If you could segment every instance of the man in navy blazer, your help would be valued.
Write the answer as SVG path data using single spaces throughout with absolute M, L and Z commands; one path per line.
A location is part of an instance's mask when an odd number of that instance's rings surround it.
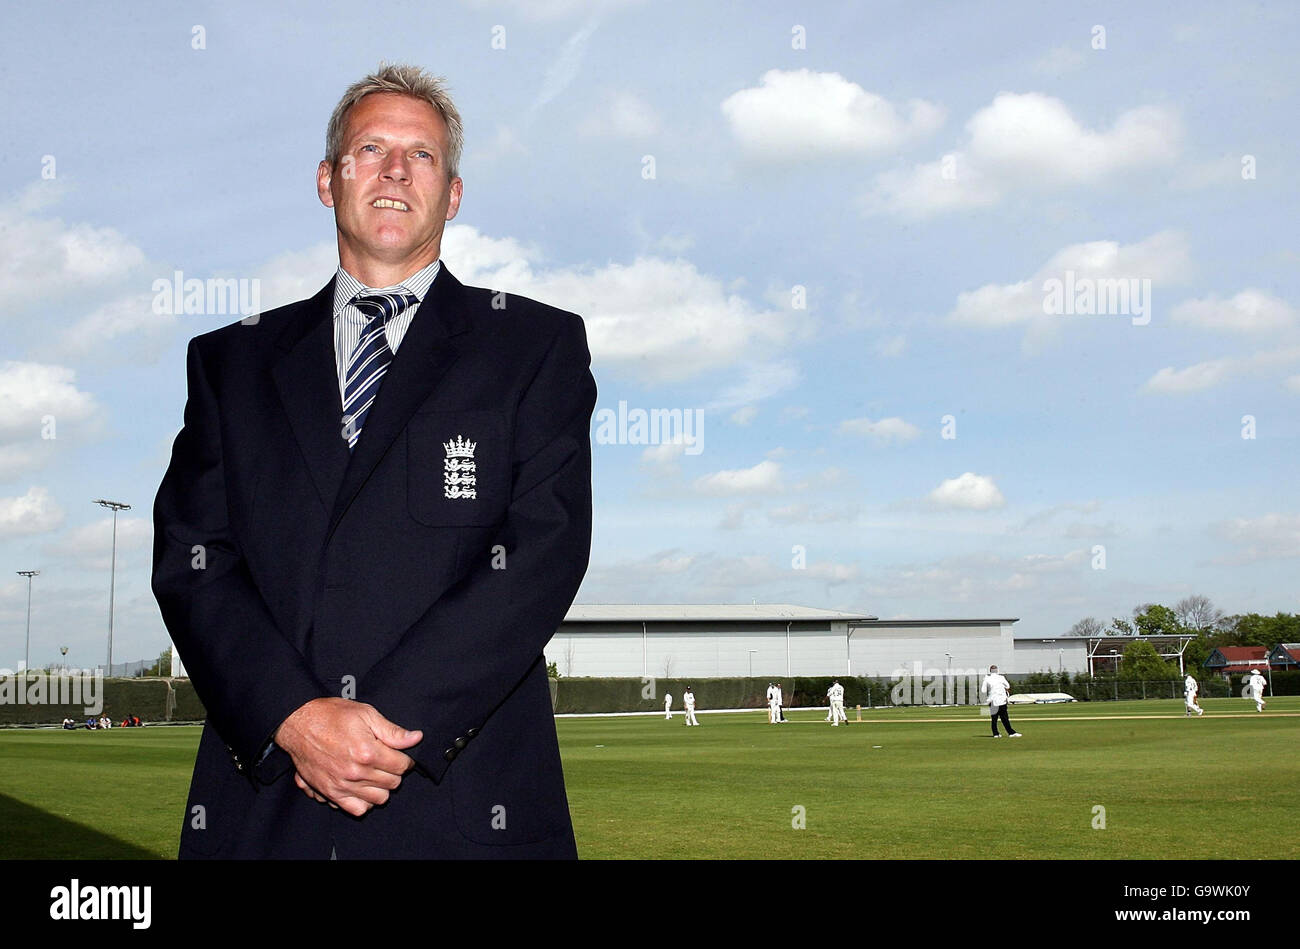
M 165 622 L 207 711 L 181 836 L 181 858 L 576 858 L 542 650 L 562 621 L 589 563 L 591 509 L 589 424 L 596 392 L 581 318 L 531 300 L 462 285 L 439 259 L 443 228 L 460 207 L 461 120 L 440 81 L 409 66 L 386 66 L 350 87 L 332 117 L 317 182 L 321 201 L 335 211 L 340 269 L 316 296 L 191 339 L 187 355 L 188 395 L 183 424 L 156 499 L 153 589 Z

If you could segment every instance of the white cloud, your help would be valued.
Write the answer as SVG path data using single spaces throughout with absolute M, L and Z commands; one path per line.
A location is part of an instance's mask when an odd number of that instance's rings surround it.
M 657 602 L 706 603 L 765 602 L 814 603 L 831 608 L 849 609 L 828 596 L 828 589 L 861 577 L 859 565 L 810 557 L 806 569 L 792 569 L 788 555 L 776 558 L 752 554 L 725 557 L 714 553 L 689 554 L 674 550 L 613 562 L 606 559 L 592 565 L 578 594 L 578 602 Z
M 772 69 L 762 75 L 759 86 L 743 89 L 725 98 L 720 107 L 733 135 L 750 155 L 764 160 L 787 161 L 830 155 L 867 155 L 892 150 L 907 142 L 934 132 L 944 122 L 944 109 L 932 103 L 914 98 L 901 108 L 836 73 L 816 72 L 806 69 L 787 71 Z
M 599 25 L 593 18 L 568 38 L 555 59 L 546 70 L 534 105 L 536 109 L 552 101 L 564 92 L 572 83 L 579 73 L 590 40 Z
M 641 459 L 643 463 L 668 471 L 675 471 L 681 458 L 684 454 L 686 446 L 679 432 L 674 440 L 663 442 L 659 444 L 649 446 L 642 452 Z
M 0 207 L 0 298 L 7 300 L 6 311 L 16 310 L 15 301 L 39 302 L 32 295 L 32 287 L 41 287 L 40 304 L 47 306 L 52 298 L 65 297 L 120 282 L 145 264 L 145 255 L 117 229 L 81 223 L 65 224 L 61 219 L 35 216 L 32 211 L 60 199 L 65 192 L 61 185 L 42 181 L 29 186 L 25 191 Z
M 960 293 L 948 320 L 975 327 L 996 328 L 1033 321 L 1058 325 L 1064 317 L 1044 313 L 1045 285 L 1047 280 L 1065 281 L 1067 271 L 1072 271 L 1076 282 L 1083 278 L 1090 280 L 1151 280 L 1153 284 L 1177 283 L 1191 271 L 1186 237 L 1179 231 L 1162 231 L 1136 243 L 1124 245 L 1116 241 L 1095 241 L 1066 246 L 1057 252 L 1028 278 L 1009 284 L 986 284 L 974 290 Z
M 30 362 L 0 362 L 0 481 L 10 481 L 42 468 L 62 446 L 84 441 L 86 436 L 98 431 L 104 420 L 104 412 L 92 395 L 77 388 L 73 368 Z
M 58 437 L 58 426 L 91 420 L 100 410 L 92 394 L 78 389 L 75 383 L 76 372 L 68 367 L 29 362 L 11 362 L 0 363 L 0 441 L 6 442 L 40 438 L 44 416 L 53 416 Z
M 707 411 L 723 411 L 733 408 L 743 408 L 786 391 L 799 383 L 801 374 L 798 366 L 786 359 L 762 363 L 749 363 L 744 366 L 742 378 L 737 382 L 725 387 L 715 400 L 706 406 Z
M 1084 53 L 1073 47 L 1059 46 L 1053 48 L 1044 54 L 1031 65 L 1031 69 L 1036 73 L 1048 75 L 1058 75 L 1076 70 L 1084 64 L 1086 57 Z
M 977 510 L 987 510 L 1004 506 L 1005 499 L 991 478 L 967 472 L 956 478 L 944 480 L 929 496 L 931 502 L 939 507 Z
M 1178 370 L 1171 367 L 1165 367 L 1159 370 L 1145 382 L 1143 388 L 1149 391 L 1161 393 L 1182 393 L 1199 391 L 1218 385 L 1228 377 L 1232 361 L 1225 359 L 1218 359 L 1200 363 Z
M 962 151 L 954 151 L 937 160 L 917 165 L 910 169 L 885 171 L 876 175 L 872 189 L 859 197 L 859 207 L 867 214 L 893 213 L 911 219 L 920 219 L 946 213 L 990 207 L 998 203 L 1004 195 L 1001 184 L 989 176 Z
M 902 355 L 906 346 L 906 337 L 901 334 L 877 340 L 873 347 L 876 354 L 884 358 L 896 358 Z
M 1170 318 L 1174 322 L 1204 329 L 1251 333 L 1263 333 L 1292 328 L 1297 325 L 1297 314 L 1295 309 L 1279 298 L 1261 290 L 1248 288 L 1225 300 L 1213 295 L 1201 299 L 1184 301 L 1172 309 Z
M 0 498 L 0 536 L 24 535 L 41 533 L 56 528 L 62 523 L 64 512 L 50 496 L 47 488 L 32 485 L 23 496 Z
M 779 464 L 770 460 L 766 460 L 749 469 L 722 470 L 703 476 L 694 482 L 695 490 L 701 494 L 711 496 L 728 496 L 775 493 L 781 490 L 781 469 Z
M 1004 181 L 1027 179 L 1057 184 L 1092 182 L 1131 168 L 1173 163 L 1178 153 L 1181 139 L 1181 124 L 1173 114 L 1158 107 L 1141 107 L 1121 113 L 1107 132 L 1084 129 L 1061 100 L 1038 93 L 1000 93 L 990 105 L 977 112 L 967 124 L 972 158 Z
M 176 316 L 168 313 L 158 314 L 153 311 L 153 296 L 150 292 L 124 296 L 104 304 L 62 331 L 47 345 L 37 345 L 35 351 L 45 358 L 73 360 L 95 359 L 101 366 L 107 358 L 117 362 L 152 362 L 158 359 L 171 343 L 179 324 Z
M 807 503 L 800 502 L 786 506 L 774 508 L 766 512 L 771 523 L 786 525 L 793 524 L 811 524 L 850 523 L 856 520 L 861 509 L 855 504 L 850 504 L 835 506 L 814 506 Z
M 563 19 L 576 16 L 602 15 L 642 4 L 646 0 L 463 0 L 472 7 L 493 13 L 506 7 L 529 20 L 541 21 Z
M 731 414 L 730 419 L 733 423 L 742 426 L 748 426 L 757 416 L 759 411 L 757 407 L 751 405 L 742 407 Z
M 909 441 L 921 436 L 921 430 L 916 426 L 898 417 L 892 417 L 874 421 L 867 417 L 844 420 L 840 425 L 840 432 L 847 434 L 867 436 L 878 442 L 884 443 Z
M 892 213 L 911 218 L 926 218 L 943 212 L 989 206 L 1015 191 L 1041 192 L 1108 180 L 1137 169 L 1173 165 L 1181 152 L 1182 126 L 1175 114 L 1158 107 L 1140 107 L 1121 113 L 1108 130 L 1095 131 L 1082 126 L 1061 100 L 1039 93 L 1002 93 L 967 121 L 963 143 L 950 150 L 948 159 L 916 165 L 911 171 L 881 172 L 860 202 L 867 213 Z
M 663 120 L 655 108 L 643 99 L 631 93 L 621 92 L 612 95 L 595 114 L 591 115 L 580 124 L 579 130 L 582 134 L 593 137 L 605 137 L 621 139 L 643 139 L 658 134 L 663 127 Z
M 1180 370 L 1170 367 L 1163 367 L 1144 383 L 1144 390 L 1161 393 L 1174 394 L 1199 391 L 1210 388 L 1232 378 L 1244 375 L 1257 376 L 1277 367 L 1300 361 L 1300 346 L 1262 350 L 1248 356 L 1226 357 L 1201 362 Z
M 1257 518 L 1237 518 L 1218 523 L 1211 528 L 1211 532 L 1220 539 L 1239 548 L 1237 553 L 1215 561 L 1221 563 L 1246 563 L 1262 560 L 1300 557 L 1300 514 L 1270 513 Z
M 313 296 L 332 278 L 339 264 L 336 240 L 323 241 L 304 250 L 286 252 L 271 259 L 259 271 L 260 300 L 263 312 Z
M 89 569 L 109 569 L 113 550 L 113 519 L 111 515 L 67 531 L 43 547 L 48 555 L 68 557 L 79 566 Z M 118 514 L 116 528 L 116 544 L 117 570 L 122 571 L 124 562 L 123 552 L 151 549 L 153 539 L 153 525 L 149 518 Z
M 492 239 L 467 226 L 448 227 L 443 242 L 444 259 L 462 282 L 525 295 L 583 315 L 594 360 L 607 369 L 620 370 L 645 381 L 675 381 L 774 355 L 807 326 L 776 310 L 761 310 L 685 260 L 638 256 L 631 264 L 612 263 L 596 268 L 544 268 L 533 265 L 538 253 L 511 239 Z

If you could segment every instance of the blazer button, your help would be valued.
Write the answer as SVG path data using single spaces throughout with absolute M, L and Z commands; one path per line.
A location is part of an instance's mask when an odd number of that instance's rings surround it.
M 464 748 L 468 743 L 468 739 L 464 737 L 457 737 L 453 742 L 454 747 L 459 750 Z
M 468 728 L 465 735 L 469 738 L 475 738 L 480 731 L 479 728 Z
M 457 754 L 457 749 L 453 748 L 449 748 L 444 752 L 444 756 L 445 760 L 450 761 L 454 760 Z

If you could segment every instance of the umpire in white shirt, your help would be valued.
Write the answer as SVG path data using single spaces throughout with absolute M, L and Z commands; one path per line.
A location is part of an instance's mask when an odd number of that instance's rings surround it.
M 1008 680 L 999 673 L 997 665 L 991 665 L 981 687 L 981 693 L 987 693 L 992 731 L 992 737 L 999 738 L 998 721 L 1000 717 L 1009 737 L 1021 737 L 1020 733 L 1014 730 L 1009 720 L 1007 706 L 1010 687 Z

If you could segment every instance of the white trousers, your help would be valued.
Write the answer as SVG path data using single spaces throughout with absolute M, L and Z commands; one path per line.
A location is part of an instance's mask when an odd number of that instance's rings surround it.
M 686 725 L 697 725 L 699 724 L 696 718 L 694 709 L 692 707 L 688 707 L 685 711 Z

